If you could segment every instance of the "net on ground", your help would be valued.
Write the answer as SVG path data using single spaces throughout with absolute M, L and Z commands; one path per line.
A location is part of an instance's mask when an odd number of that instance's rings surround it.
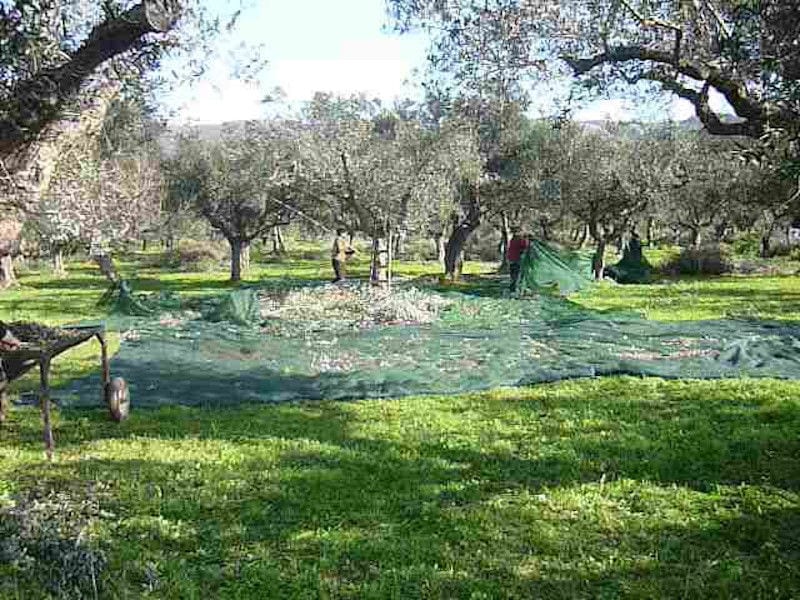
M 633 313 L 591 311 L 555 294 L 535 290 L 520 298 L 503 297 L 504 282 L 498 282 L 496 295 L 437 291 L 402 285 L 389 292 L 356 282 L 340 285 L 266 285 L 191 305 L 142 316 L 111 317 L 107 325 L 122 332 L 122 346 L 112 363 L 113 373 L 128 380 L 136 405 L 233 405 L 245 402 L 274 402 L 305 399 L 341 399 L 455 393 L 576 378 L 620 374 L 674 378 L 776 377 L 800 379 L 800 323 L 729 320 L 669 323 L 649 321 Z M 62 401 L 68 405 L 96 405 L 96 376 L 74 382 Z

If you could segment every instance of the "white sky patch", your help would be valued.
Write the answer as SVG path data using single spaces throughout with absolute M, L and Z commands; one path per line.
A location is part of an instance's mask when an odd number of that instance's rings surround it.
M 310 100 L 316 92 L 327 92 L 345 96 L 361 93 L 389 104 L 396 98 L 419 95 L 405 85 L 415 68 L 424 68 L 427 39 L 423 34 L 397 35 L 380 30 L 386 19 L 382 0 L 294 0 L 290 3 L 280 0 L 262 0 L 244 14 L 241 25 L 233 39 L 220 42 L 217 57 L 200 81 L 173 91 L 162 100 L 171 120 L 182 122 L 215 123 L 233 120 L 263 118 L 273 110 L 261 101 L 279 87 L 291 109 Z M 239 42 L 254 45 L 263 44 L 268 65 L 252 85 L 231 78 L 230 50 Z M 222 5 L 225 0 L 210 0 Z
M 607 99 L 593 102 L 589 105 L 575 112 L 574 118 L 579 121 L 603 121 L 607 120 L 616 121 L 623 121 L 630 120 L 635 117 L 629 101 L 624 99 Z
M 261 101 L 265 94 L 260 85 L 227 78 L 218 78 L 213 81 L 209 80 L 202 81 L 190 90 L 184 90 L 173 98 L 173 121 L 183 124 L 211 124 L 229 121 L 264 119 L 265 114 L 264 107 Z
M 675 97 L 670 108 L 670 119 L 677 121 L 685 120 L 695 116 L 694 106 L 687 100 Z M 733 109 L 724 97 L 718 92 L 712 89 L 709 95 L 709 103 L 712 109 L 718 114 L 735 114 Z
M 276 87 L 284 91 L 287 109 L 295 109 L 319 91 L 346 96 L 362 93 L 371 99 L 376 98 L 389 105 L 395 98 L 419 97 L 420 92 L 406 85 L 416 69 L 424 69 L 428 38 L 422 33 L 399 36 L 380 30 L 386 22 L 383 0 L 252 0 L 250 9 L 244 12 L 239 28 L 230 34 L 230 39 L 220 40 L 217 57 L 199 81 L 166 94 L 162 99 L 169 120 L 180 122 L 211 123 L 264 118 L 279 111 L 284 104 L 268 106 L 262 102 Z M 660 101 L 639 101 L 628 98 L 609 98 L 574 106 L 573 118 L 584 121 L 650 121 L 668 118 L 679 121 L 694 117 L 694 110 L 689 102 L 665 94 Z M 268 65 L 255 82 L 249 83 L 233 78 L 229 56 L 239 43 L 265 46 Z M 538 85 L 530 115 L 548 117 L 568 106 L 566 102 L 570 80 L 565 78 Z M 711 107 L 718 111 L 734 113 L 721 96 L 712 90 Z M 218 8 L 223 14 L 230 0 L 207 0 L 209 6 Z
M 346 96 L 356 93 L 363 93 L 370 98 L 376 97 L 386 102 L 403 94 L 403 83 L 411 74 L 412 68 L 407 62 L 400 59 L 370 58 L 331 60 L 283 60 L 275 62 L 267 79 L 272 87 L 279 86 L 286 94 L 289 101 L 297 102 L 311 99 L 315 92 L 330 92 Z

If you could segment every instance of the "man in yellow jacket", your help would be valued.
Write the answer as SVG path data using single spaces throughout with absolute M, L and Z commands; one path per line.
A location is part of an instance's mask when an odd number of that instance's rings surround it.
M 343 227 L 336 230 L 336 236 L 331 251 L 332 264 L 335 276 L 333 283 L 345 280 L 345 262 L 355 251 L 344 238 L 346 231 Z

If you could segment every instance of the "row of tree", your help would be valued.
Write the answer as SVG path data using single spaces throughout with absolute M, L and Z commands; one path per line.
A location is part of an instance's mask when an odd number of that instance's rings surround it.
M 404 240 L 412 237 L 436 239 L 447 276 L 458 276 L 464 247 L 479 227 L 498 230 L 503 250 L 512 223 L 524 225 L 539 237 L 580 245 L 594 241 L 597 275 L 602 274 L 605 248 L 637 229 L 648 241 L 666 237 L 698 247 L 708 234 L 719 240 L 738 231 L 759 231 L 765 256 L 774 231 L 800 213 L 797 191 L 779 168 L 746 160 L 747 140 L 715 137 L 669 124 L 588 126 L 568 121 L 533 121 L 514 103 L 456 103 L 446 111 L 431 103 L 405 103 L 390 110 L 360 98 L 343 99 L 319 94 L 297 118 L 232 124 L 216 139 L 204 139 L 188 129 L 167 150 L 138 104 L 119 101 L 108 103 L 98 126 L 85 112 L 84 125 L 73 131 L 32 221 L 43 244 L 50 248 L 58 267 L 62 250 L 82 244 L 96 247 L 156 235 L 172 238 L 182 220 L 202 219 L 230 243 L 232 278 L 237 281 L 248 266 L 250 244 L 281 227 L 298 222 L 318 232 L 341 227 L 372 240 L 374 277 L 380 277 L 389 246 L 402 255 Z
M 505 240 L 511 220 L 538 227 L 542 236 L 596 241 L 598 274 L 602 271 L 603 248 L 635 227 L 689 232 L 695 246 L 709 232 L 720 237 L 732 229 L 760 228 L 766 254 L 771 232 L 796 211 L 798 107 L 797 13 L 780 3 L 745 0 L 704 0 L 692 3 L 619 0 L 532 3 L 520 0 L 388 0 L 400 30 L 422 25 L 434 35 L 427 102 L 407 103 L 388 111 L 363 100 L 318 96 L 299 117 L 245 126 L 209 143 L 185 134 L 168 157 L 160 157 L 141 102 L 126 100 L 142 80 L 137 75 L 156 65 L 164 51 L 176 46 L 179 17 L 196 13 L 195 5 L 164 0 L 144 0 L 139 4 L 18 0 L 0 6 L 2 84 L 0 88 L 0 209 L 21 211 L 56 257 L 72 244 L 89 244 L 98 252 L 116 241 L 142 237 L 155 230 L 173 231 L 198 214 L 231 243 L 233 278 L 240 278 L 250 242 L 276 226 L 300 219 L 325 227 L 341 225 L 372 238 L 376 265 L 384 255 L 389 237 L 401 241 L 411 234 L 447 239 L 442 248 L 446 274 L 457 275 L 464 246 L 479 226 L 495 226 Z M 525 81 L 531 74 L 558 75 L 556 64 L 567 66 L 580 80 L 607 91 L 617 84 L 650 82 L 691 102 L 706 129 L 731 141 L 668 130 L 634 131 L 613 126 L 592 132 L 564 119 L 553 125 L 530 122 L 523 116 Z M 722 94 L 740 118 L 732 121 L 711 110 L 709 99 L 712 88 Z M 43 162 L 38 147 L 49 138 L 58 139 Z M 80 117 L 53 127 L 66 110 Z

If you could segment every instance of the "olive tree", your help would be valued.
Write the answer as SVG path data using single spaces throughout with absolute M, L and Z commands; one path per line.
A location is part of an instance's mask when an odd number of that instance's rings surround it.
M 275 226 L 287 224 L 297 210 L 298 195 L 293 192 L 297 162 L 297 139 L 290 125 L 279 120 L 265 124 L 247 123 L 243 130 L 229 130 L 217 141 L 203 141 L 186 137 L 179 141 L 177 152 L 166 164 L 169 180 L 169 194 L 189 200 L 199 214 L 228 241 L 231 251 L 231 281 L 239 281 L 249 265 L 249 247 L 252 240 L 262 237 Z
M 363 233 L 372 240 L 372 279 L 384 280 L 390 238 L 402 228 L 423 229 L 430 220 L 444 212 L 443 205 L 453 206 L 458 186 L 462 179 L 475 176 L 477 169 L 476 149 L 468 130 L 456 122 L 448 123 L 437 130 L 426 129 L 420 122 L 400 118 L 376 120 L 370 105 L 359 99 L 336 99 L 320 96 L 307 108 L 309 130 L 302 147 L 301 171 L 304 188 L 326 211 L 332 221 L 347 224 L 352 230 Z
M 404 31 L 420 25 L 435 34 L 431 55 L 435 67 L 448 72 L 460 80 L 471 79 L 476 70 L 485 74 L 498 73 L 518 78 L 537 73 L 550 74 L 562 64 L 580 78 L 590 78 L 605 85 L 649 82 L 692 103 L 700 120 L 712 134 L 759 137 L 771 129 L 781 129 L 796 136 L 800 120 L 800 57 L 795 49 L 800 17 L 793 2 L 760 2 L 748 0 L 669 0 L 658 2 L 647 0 L 538 1 L 520 0 L 386 0 L 398 28 Z M 724 119 L 710 105 L 710 90 L 718 91 L 741 119 L 734 122 Z

